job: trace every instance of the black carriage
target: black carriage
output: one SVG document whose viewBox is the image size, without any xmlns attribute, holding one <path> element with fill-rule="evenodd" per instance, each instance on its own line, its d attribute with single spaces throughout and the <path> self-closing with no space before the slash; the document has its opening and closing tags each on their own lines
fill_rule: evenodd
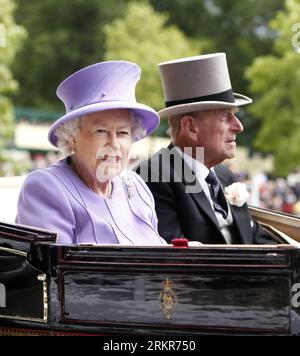
<svg viewBox="0 0 300 356">
<path fill-rule="evenodd" d="M 185 248 L 174 246 L 147 247 L 114 245 L 94 246 L 59 246 L 55 243 L 56 234 L 48 231 L 3 223 L 0 224 L 0 335 L 160 335 L 205 335 L 209 334 L 262 335 L 300 335 L 300 253 L 298 239 L 299 219 L 252 208 L 252 213 L 272 230 L 275 238 L 282 242 L 277 245 L 202 245 Z M 292 239 L 281 232 L 287 232 Z"/>
</svg>

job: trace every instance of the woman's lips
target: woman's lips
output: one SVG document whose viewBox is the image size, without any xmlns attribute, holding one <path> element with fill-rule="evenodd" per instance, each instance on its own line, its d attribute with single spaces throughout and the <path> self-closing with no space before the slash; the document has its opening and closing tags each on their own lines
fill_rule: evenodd
<svg viewBox="0 0 300 356">
<path fill-rule="evenodd" d="M 121 158 L 120 156 L 113 156 L 105 155 L 102 157 L 97 158 L 104 162 L 115 164 L 120 162 Z"/>
</svg>

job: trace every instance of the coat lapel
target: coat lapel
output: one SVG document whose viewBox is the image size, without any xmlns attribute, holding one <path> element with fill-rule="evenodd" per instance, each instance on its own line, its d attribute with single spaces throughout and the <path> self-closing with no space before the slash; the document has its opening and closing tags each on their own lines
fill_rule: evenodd
<svg viewBox="0 0 300 356">
<path fill-rule="evenodd" d="M 175 162 L 171 161 L 173 166 L 174 176 L 174 180 L 178 181 L 182 181 L 185 187 L 186 194 L 190 194 L 190 197 L 195 201 L 197 205 L 203 212 L 214 224 L 219 231 L 220 227 L 214 212 L 198 180 L 195 175 L 190 168 L 179 154 L 172 144 L 168 147 L 170 153 L 174 155 L 174 161 Z"/>
<path fill-rule="evenodd" d="M 233 218 L 242 240 L 244 244 L 252 244 L 251 233 L 252 235 L 250 222 L 248 214 L 246 214 L 244 209 L 242 208 L 244 207 L 239 207 L 230 205 L 231 213 L 232 211 Z M 220 181 L 223 188 L 223 189 L 229 185 L 232 183 L 228 182 L 228 178 L 220 173 L 217 169 L 216 171 L 217 175 Z"/>
<path fill-rule="evenodd" d="M 251 227 L 248 214 L 245 214 L 245 210 L 241 207 L 231 206 L 232 215 L 240 234 L 243 243 L 246 244 L 253 244 L 253 242 L 251 238 Z"/>
<path fill-rule="evenodd" d="M 192 198 L 207 216 L 215 225 L 218 230 L 220 230 L 220 227 L 215 214 L 211 207 L 211 206 L 203 190 L 199 193 L 195 193 L 191 192 L 191 194 L 190 194 Z M 190 188 L 187 186 L 186 185 L 187 192 L 190 192 Z"/>
</svg>

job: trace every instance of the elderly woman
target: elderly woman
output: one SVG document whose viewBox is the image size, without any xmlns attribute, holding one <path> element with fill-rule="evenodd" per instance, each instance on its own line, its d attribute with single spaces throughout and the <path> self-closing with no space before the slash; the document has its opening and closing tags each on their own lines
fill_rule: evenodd
<svg viewBox="0 0 300 356">
<path fill-rule="evenodd" d="M 138 175 L 127 169 L 132 142 L 139 140 L 154 131 L 159 123 L 159 117 L 152 108 L 135 102 L 135 86 L 140 77 L 140 69 L 136 64 L 124 61 L 112 61 L 99 63 L 85 68 L 68 77 L 57 89 L 57 95 L 65 104 L 66 114 L 52 125 L 49 132 L 49 141 L 63 151 L 68 156 L 47 169 L 34 171 L 26 179 L 19 197 L 17 223 L 43 228 L 58 232 L 58 244 L 118 244 L 161 245 L 166 243 L 157 233 L 157 219 L 154 208 L 154 200 L 148 188 Z"/>
</svg>

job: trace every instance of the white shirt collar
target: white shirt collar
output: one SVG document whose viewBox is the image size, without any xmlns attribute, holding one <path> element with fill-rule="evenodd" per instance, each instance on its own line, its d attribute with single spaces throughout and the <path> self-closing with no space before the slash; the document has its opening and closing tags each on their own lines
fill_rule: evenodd
<svg viewBox="0 0 300 356">
<path fill-rule="evenodd" d="M 209 170 L 204 164 L 185 153 L 178 147 L 174 146 L 179 155 L 183 158 L 186 163 L 191 169 L 196 176 L 199 182 L 202 183 L 204 182 L 209 173 Z"/>
<path fill-rule="evenodd" d="M 201 162 L 196 160 L 189 155 L 184 153 L 179 147 L 174 146 L 179 155 L 184 159 L 185 163 L 189 166 L 196 176 L 201 185 L 204 192 L 206 196 L 209 201 L 213 211 L 214 211 L 213 203 L 210 194 L 208 186 L 205 180 L 209 173 L 209 169 Z M 215 211 L 215 214 L 219 224 L 222 233 L 225 239 L 228 244 L 232 243 L 232 237 L 227 225 L 231 225 L 233 221 L 232 213 L 228 203 L 227 202 L 228 210 L 228 215 L 225 220 L 220 213 Z M 213 172 L 215 170 L 212 168 Z"/>
</svg>

